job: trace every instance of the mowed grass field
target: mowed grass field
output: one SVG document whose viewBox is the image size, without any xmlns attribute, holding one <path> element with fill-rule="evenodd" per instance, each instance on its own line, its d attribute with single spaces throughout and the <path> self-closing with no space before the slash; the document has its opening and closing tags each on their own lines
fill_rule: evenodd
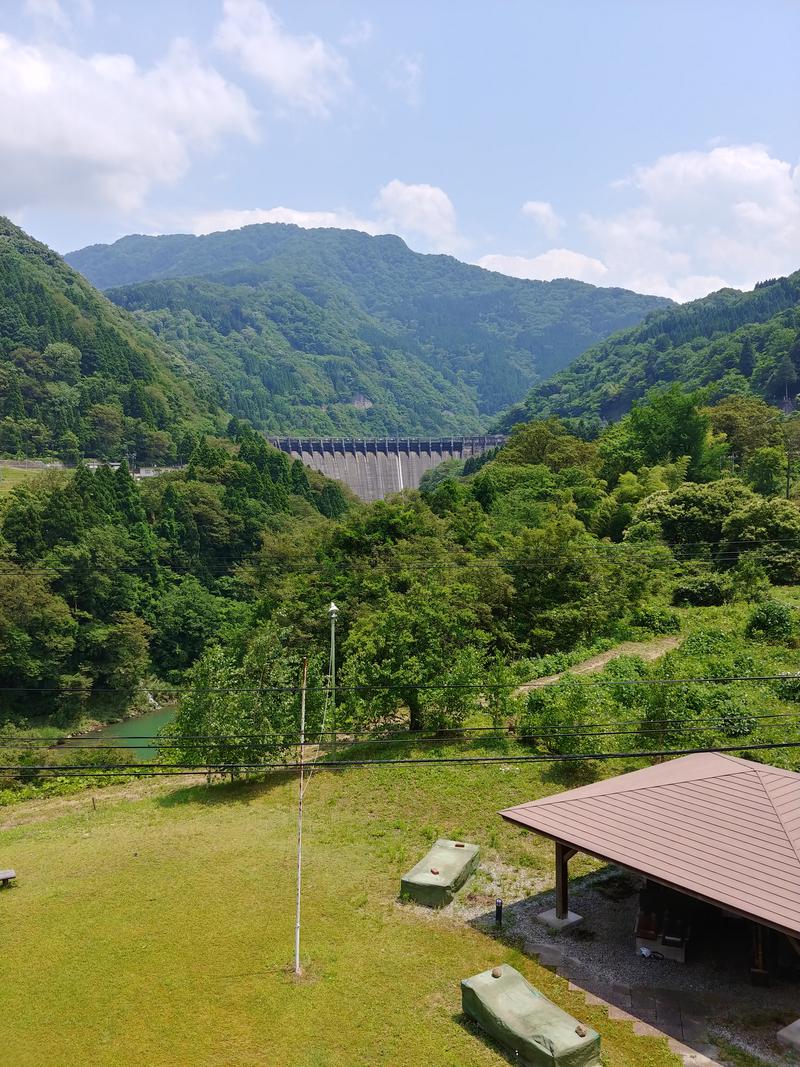
<svg viewBox="0 0 800 1067">
<path fill-rule="evenodd" d="M 342 1067 L 428 1064 L 432 1067 L 479 1067 L 509 1062 L 465 1023 L 461 1016 L 459 980 L 500 962 L 510 962 L 560 1005 L 603 1033 L 604 1063 L 618 1067 L 664 1067 L 680 1063 L 661 1040 L 634 1036 L 629 1024 L 615 1022 L 513 946 L 457 917 L 398 903 L 399 877 L 439 835 L 478 841 L 484 848 L 484 863 L 552 885 L 551 846 L 500 821 L 495 810 L 564 787 L 542 768 L 504 763 L 497 765 L 359 768 L 316 772 L 306 796 L 303 932 L 304 979 L 297 983 L 290 974 L 294 923 L 296 778 L 280 772 L 265 782 L 229 785 L 186 785 L 179 779 L 107 787 L 82 795 L 18 805 L 0 812 L 0 867 L 15 866 L 19 884 L 0 893 L 0 1045 L 3 1061 L 22 1067 L 127 1067 L 244 1067 L 285 1064 L 294 1067 Z M 574 859 L 574 874 L 590 869 L 591 860 Z"/>
<path fill-rule="evenodd" d="M 47 472 L 41 469 L 29 469 L 4 466 L 0 465 L 0 495 L 6 494 L 12 491 L 13 489 L 31 479 L 38 477 Z"/>
</svg>

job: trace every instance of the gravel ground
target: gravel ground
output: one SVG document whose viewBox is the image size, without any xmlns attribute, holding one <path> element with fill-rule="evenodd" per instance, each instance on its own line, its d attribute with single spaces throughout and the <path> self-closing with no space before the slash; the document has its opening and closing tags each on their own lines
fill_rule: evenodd
<svg viewBox="0 0 800 1067">
<path fill-rule="evenodd" d="M 581 927 L 559 935 L 536 920 L 537 914 L 555 905 L 553 891 L 541 892 L 542 886 L 499 865 L 482 866 L 478 883 L 451 906 L 454 913 L 488 932 L 494 932 L 494 895 L 505 895 L 504 936 L 518 938 L 529 953 L 544 953 L 541 961 L 551 963 L 578 985 L 648 1021 L 647 1004 L 650 997 L 675 1005 L 698 1033 L 707 1023 L 710 1041 L 719 1037 L 773 1065 L 800 1062 L 785 1055 L 774 1040 L 777 1030 L 800 1016 L 800 983 L 775 979 L 768 989 L 750 984 L 750 932 L 746 924 L 733 922 L 721 933 L 698 936 L 697 923 L 686 963 L 642 957 L 635 952 L 634 935 L 639 883 L 629 875 L 610 869 L 572 881 L 569 907 L 584 917 Z M 633 991 L 633 1007 L 627 999 L 628 991 Z"/>
</svg>

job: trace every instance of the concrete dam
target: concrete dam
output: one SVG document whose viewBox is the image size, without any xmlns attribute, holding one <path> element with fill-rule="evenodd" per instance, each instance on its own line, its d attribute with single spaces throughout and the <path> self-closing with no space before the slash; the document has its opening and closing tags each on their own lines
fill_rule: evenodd
<svg viewBox="0 0 800 1067">
<path fill-rule="evenodd" d="M 468 437 L 349 439 L 343 438 L 329 438 L 269 437 L 271 444 L 330 478 L 344 482 L 364 501 L 373 501 L 408 488 L 418 488 L 423 474 L 445 460 L 464 459 L 478 455 L 505 442 L 505 435 L 485 435 Z"/>
</svg>

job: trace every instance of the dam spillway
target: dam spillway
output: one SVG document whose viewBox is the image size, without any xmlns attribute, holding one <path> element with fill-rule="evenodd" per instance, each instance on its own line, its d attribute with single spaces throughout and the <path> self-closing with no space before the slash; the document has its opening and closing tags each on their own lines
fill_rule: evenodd
<svg viewBox="0 0 800 1067">
<path fill-rule="evenodd" d="M 504 443 L 505 435 L 483 435 L 469 437 L 391 438 L 356 439 L 336 438 L 269 437 L 271 444 L 328 477 L 346 483 L 363 501 L 374 501 L 405 489 L 419 487 L 423 474 L 445 460 L 473 457 Z"/>
</svg>

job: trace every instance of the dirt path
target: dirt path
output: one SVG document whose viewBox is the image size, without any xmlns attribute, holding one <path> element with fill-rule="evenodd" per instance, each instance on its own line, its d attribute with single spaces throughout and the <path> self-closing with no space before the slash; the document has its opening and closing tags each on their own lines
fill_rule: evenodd
<svg viewBox="0 0 800 1067">
<path fill-rule="evenodd" d="M 643 642 L 627 641 L 577 664 L 562 672 L 536 679 L 522 685 L 516 690 L 514 695 L 522 695 L 536 689 L 551 685 L 561 679 L 566 673 L 575 674 L 586 674 L 600 671 L 611 661 L 624 655 L 635 655 L 648 662 L 655 661 L 680 645 L 683 638 L 679 636 L 657 637 Z"/>
</svg>

